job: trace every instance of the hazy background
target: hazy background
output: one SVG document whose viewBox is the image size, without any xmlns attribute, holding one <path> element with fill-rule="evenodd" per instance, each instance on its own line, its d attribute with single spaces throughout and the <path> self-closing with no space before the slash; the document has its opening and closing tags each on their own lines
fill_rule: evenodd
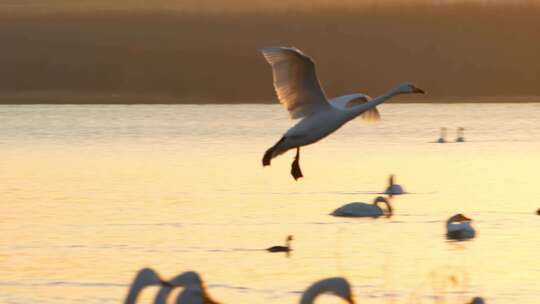
<svg viewBox="0 0 540 304">
<path fill-rule="evenodd" d="M 342 1 L 338 4 L 328 1 L 297 1 L 293 7 L 285 1 L 154 1 L 150 4 L 137 0 L 115 1 L 18 1 L 3 1 L 0 5 L 0 103 L 60 102 L 65 103 L 97 103 L 254 102 L 275 102 L 270 69 L 258 52 L 258 48 L 277 45 L 296 46 L 312 56 L 318 64 L 319 77 L 329 96 L 359 91 L 375 95 L 402 81 L 409 80 L 429 91 L 431 100 L 440 101 L 535 101 L 540 94 L 540 38 L 540 7 L 537 2 L 481 2 L 467 3 L 448 1 L 408 4 L 401 1 Z"/>
</svg>

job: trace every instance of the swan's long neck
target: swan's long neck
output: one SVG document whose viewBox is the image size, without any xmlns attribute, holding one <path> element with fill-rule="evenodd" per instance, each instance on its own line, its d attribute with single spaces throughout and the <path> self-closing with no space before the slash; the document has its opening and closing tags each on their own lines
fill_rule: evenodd
<svg viewBox="0 0 540 304">
<path fill-rule="evenodd" d="M 319 295 L 325 292 L 325 289 L 323 285 L 319 282 L 320 283 L 316 283 L 311 286 L 304 292 L 300 301 L 300 304 L 312 304 L 318 295 Z"/>
<path fill-rule="evenodd" d="M 137 281 L 132 284 L 132 285 L 125 300 L 124 304 L 135 304 L 137 299 L 140 292 L 140 291 L 146 286 Z"/>
<path fill-rule="evenodd" d="M 399 87 L 397 87 L 392 89 L 386 93 L 371 100 L 370 101 L 354 107 L 349 110 L 349 112 L 352 118 L 353 118 L 372 108 L 373 108 L 391 98 L 399 94 L 400 94 Z"/>
<path fill-rule="evenodd" d="M 455 217 L 452 217 L 448 219 L 446 223 L 448 229 L 449 226 L 450 228 L 450 226 L 453 222 L 457 222 L 456 221 Z"/>
<path fill-rule="evenodd" d="M 161 287 L 158 293 L 155 298 L 154 303 L 157 304 L 166 304 L 168 296 L 173 289 L 173 287 L 166 286 L 162 286 L 164 287 Z"/>
<path fill-rule="evenodd" d="M 385 201 L 378 201 L 374 204 L 378 206 L 379 203 L 383 203 L 385 204 L 387 208 L 388 216 L 391 216 L 393 214 L 393 210 L 391 206 L 391 205 L 388 200 L 383 200 Z"/>
</svg>

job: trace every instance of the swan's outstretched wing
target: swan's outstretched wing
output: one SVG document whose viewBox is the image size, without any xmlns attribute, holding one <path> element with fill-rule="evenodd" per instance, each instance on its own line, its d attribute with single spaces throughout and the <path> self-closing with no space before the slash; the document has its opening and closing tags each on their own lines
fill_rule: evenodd
<svg viewBox="0 0 540 304">
<path fill-rule="evenodd" d="M 348 95 L 333 98 L 329 100 L 330 104 L 335 107 L 345 110 L 352 107 L 362 104 L 371 100 L 371 97 L 365 94 L 359 93 Z M 374 122 L 380 120 L 380 115 L 376 107 L 375 107 L 368 110 L 361 114 L 361 118 L 369 122 Z"/>
<path fill-rule="evenodd" d="M 262 54 L 272 67 L 274 87 L 279 100 L 288 110 L 291 118 L 298 118 L 308 116 L 320 111 L 330 109 L 330 106 L 316 76 L 315 65 L 313 61 L 306 55 L 296 48 L 278 47 L 267 48 L 261 49 Z"/>
</svg>

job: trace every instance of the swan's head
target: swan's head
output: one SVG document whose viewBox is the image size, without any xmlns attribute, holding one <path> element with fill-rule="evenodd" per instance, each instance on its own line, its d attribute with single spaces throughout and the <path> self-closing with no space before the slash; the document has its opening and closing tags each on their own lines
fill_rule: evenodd
<svg viewBox="0 0 540 304">
<path fill-rule="evenodd" d="M 385 197 L 381 196 L 379 196 L 375 198 L 373 202 L 374 204 L 381 203 L 381 202 L 384 203 L 388 203 L 388 201 Z"/>
<path fill-rule="evenodd" d="M 311 304 L 315 299 L 318 295 L 325 293 L 329 293 L 339 297 L 351 304 L 355 304 L 353 297 L 351 287 L 349 283 L 345 278 L 339 277 L 330 278 L 324 279 L 315 283 L 308 288 L 304 293 L 301 299 L 300 304 Z"/>
<path fill-rule="evenodd" d="M 175 286 L 173 287 L 186 286 L 202 286 L 203 283 L 201 278 L 199 274 L 193 271 L 187 271 L 170 280 L 170 285 Z"/>
<path fill-rule="evenodd" d="M 449 222 L 468 222 L 472 221 L 472 219 L 467 217 L 464 215 L 460 213 L 453 216 L 449 219 Z"/>
<path fill-rule="evenodd" d="M 136 302 L 139 292 L 144 288 L 148 286 L 157 285 L 171 287 L 170 283 L 160 278 L 160 277 L 153 269 L 147 268 L 142 268 L 137 274 L 131 285 L 124 303 L 128 304 L 132 304 Z"/>
<path fill-rule="evenodd" d="M 425 94 L 425 91 L 417 87 L 411 83 L 409 82 L 407 82 L 402 84 L 397 88 L 397 92 L 401 94 L 407 94 L 414 93 Z"/>
<path fill-rule="evenodd" d="M 170 286 L 172 285 L 168 282 L 162 279 L 153 269 L 149 268 L 142 268 L 137 274 L 135 278 L 133 283 L 134 285 L 138 285 L 142 288 L 143 287 L 154 285 L 161 285 Z"/>
</svg>

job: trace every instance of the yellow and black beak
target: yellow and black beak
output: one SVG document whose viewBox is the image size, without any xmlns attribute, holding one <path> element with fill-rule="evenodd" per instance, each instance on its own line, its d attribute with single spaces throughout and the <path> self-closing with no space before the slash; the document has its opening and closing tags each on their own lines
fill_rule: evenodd
<svg viewBox="0 0 540 304">
<path fill-rule="evenodd" d="M 412 88 L 413 88 L 412 92 L 414 93 L 425 94 L 425 91 L 417 87 L 413 86 Z"/>
</svg>

